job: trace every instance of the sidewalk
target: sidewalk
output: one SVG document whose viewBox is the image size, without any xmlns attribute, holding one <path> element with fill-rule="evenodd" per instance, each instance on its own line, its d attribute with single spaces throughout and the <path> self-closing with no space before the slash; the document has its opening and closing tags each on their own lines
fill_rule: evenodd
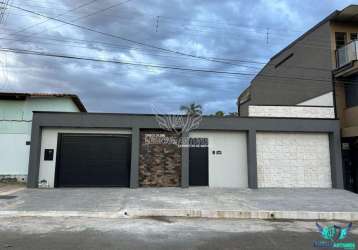
<svg viewBox="0 0 358 250">
<path fill-rule="evenodd" d="M 13 193 L 16 198 L 6 200 L 0 199 L 0 216 L 31 216 L 72 217 L 125 218 L 163 216 L 215 218 L 258 219 L 332 220 L 358 221 L 358 195 L 344 190 L 324 189 L 260 189 L 256 190 L 242 189 L 202 188 L 146 188 L 132 189 L 110 188 L 69 188 L 67 189 L 27 189 Z"/>
<path fill-rule="evenodd" d="M 10 195 L 17 192 L 25 189 L 25 185 L 23 184 L 13 184 L 1 183 L 0 181 L 0 196 Z"/>
</svg>

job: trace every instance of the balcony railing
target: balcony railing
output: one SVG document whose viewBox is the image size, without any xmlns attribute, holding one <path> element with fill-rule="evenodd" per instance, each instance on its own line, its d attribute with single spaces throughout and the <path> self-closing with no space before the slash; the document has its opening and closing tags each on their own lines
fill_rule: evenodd
<svg viewBox="0 0 358 250">
<path fill-rule="evenodd" d="M 336 51 L 337 67 L 338 68 L 342 67 L 351 62 L 354 61 L 358 60 L 358 40 L 356 40 L 351 42 L 345 46 L 340 48 Z"/>
</svg>

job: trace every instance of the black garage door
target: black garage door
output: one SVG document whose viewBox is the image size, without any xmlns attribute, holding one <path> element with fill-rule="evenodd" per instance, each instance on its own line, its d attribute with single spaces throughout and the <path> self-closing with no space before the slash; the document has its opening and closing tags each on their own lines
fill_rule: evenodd
<svg viewBox="0 0 358 250">
<path fill-rule="evenodd" d="M 130 135 L 116 135 L 60 134 L 58 140 L 59 142 L 57 155 L 56 174 L 56 187 L 103 187 L 107 186 L 128 187 L 130 177 L 131 139 Z"/>
</svg>

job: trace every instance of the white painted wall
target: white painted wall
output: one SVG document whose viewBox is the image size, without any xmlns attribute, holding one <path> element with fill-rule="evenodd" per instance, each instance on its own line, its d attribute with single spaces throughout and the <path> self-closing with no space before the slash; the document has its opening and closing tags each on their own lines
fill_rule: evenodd
<svg viewBox="0 0 358 250">
<path fill-rule="evenodd" d="M 25 100 L 0 100 L 0 177 L 21 177 L 26 178 L 28 172 L 29 150 L 30 146 L 26 145 L 26 141 L 30 141 L 33 111 L 53 111 L 78 112 L 79 110 L 70 97 L 65 97 L 29 97 Z"/>
<path fill-rule="evenodd" d="M 41 143 L 40 169 L 39 174 L 39 183 L 43 180 L 47 181 L 47 187 L 51 187 L 50 188 L 54 187 L 56 161 L 57 147 L 58 133 L 83 133 L 106 134 L 131 134 L 131 130 L 107 129 L 87 129 L 55 128 L 42 128 Z M 44 161 L 44 149 L 54 149 L 54 161 Z"/>
<path fill-rule="evenodd" d="M 296 188 L 303 187 L 332 188 L 331 175 L 331 170 L 329 144 L 329 139 L 328 134 L 312 133 L 257 133 L 257 163 L 258 187 L 279 187 Z"/>
<path fill-rule="evenodd" d="M 247 140 L 245 132 L 230 132 L 208 131 L 195 131 L 190 133 L 190 137 L 204 138 L 208 138 L 209 146 L 209 186 L 212 187 L 248 188 L 247 152 Z M 222 155 L 212 154 L 213 149 L 215 151 L 222 150 Z"/>
<path fill-rule="evenodd" d="M 297 105 L 317 106 L 334 106 L 333 96 L 333 92 L 329 92 L 329 93 L 313 98 L 305 101 L 298 104 Z"/>
<path fill-rule="evenodd" d="M 30 141 L 30 136 L 26 134 L 14 134 L 0 134 L 0 173 L 6 173 L 6 175 L 17 176 L 22 176 L 27 175 L 27 167 L 26 163 L 28 162 L 29 150 L 30 146 L 26 145 L 26 141 Z"/>
<path fill-rule="evenodd" d="M 250 117 L 272 117 L 295 118 L 322 118 L 331 119 L 335 118 L 334 107 L 311 107 L 289 106 L 260 106 L 250 105 L 248 108 Z"/>
</svg>

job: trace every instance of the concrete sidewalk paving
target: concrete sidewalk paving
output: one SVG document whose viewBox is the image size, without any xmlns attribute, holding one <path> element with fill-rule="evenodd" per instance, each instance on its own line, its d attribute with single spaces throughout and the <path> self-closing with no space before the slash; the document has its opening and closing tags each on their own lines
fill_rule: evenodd
<svg viewBox="0 0 358 250">
<path fill-rule="evenodd" d="M 333 220 L 358 221 L 358 195 L 344 190 L 326 189 L 260 189 L 256 190 L 244 189 L 212 188 L 145 188 L 133 189 L 111 188 L 68 188 L 64 189 L 27 189 L 15 193 L 16 198 L 8 200 L 0 200 L 0 216 L 7 216 L 72 217 L 117 218 L 149 217 L 160 216 L 218 218 L 255 219 Z"/>
<path fill-rule="evenodd" d="M 25 189 L 25 185 L 23 184 L 14 184 L 0 183 L 0 196 L 10 195 L 17 192 Z"/>
</svg>

